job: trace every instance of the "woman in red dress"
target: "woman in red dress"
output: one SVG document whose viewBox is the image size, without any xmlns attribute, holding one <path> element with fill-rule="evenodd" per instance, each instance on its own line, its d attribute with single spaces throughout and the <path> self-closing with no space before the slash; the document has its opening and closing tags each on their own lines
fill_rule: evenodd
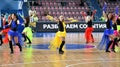
<svg viewBox="0 0 120 67">
<path fill-rule="evenodd" d="M 11 15 L 8 16 L 8 21 L 6 21 L 6 18 L 3 18 L 3 29 L 0 33 L 0 42 L 1 40 L 0 46 L 3 44 L 7 44 L 9 42 L 8 39 L 8 31 L 10 30 L 9 26 L 6 25 L 10 23 L 8 22 L 11 22 Z M 3 34 L 4 38 L 2 40 L 2 36 Z"/>
</svg>

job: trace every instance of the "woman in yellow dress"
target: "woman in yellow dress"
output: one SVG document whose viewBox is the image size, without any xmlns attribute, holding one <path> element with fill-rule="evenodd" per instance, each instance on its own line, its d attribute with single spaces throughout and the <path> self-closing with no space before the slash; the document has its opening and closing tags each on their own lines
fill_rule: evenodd
<svg viewBox="0 0 120 67">
<path fill-rule="evenodd" d="M 64 44 L 65 44 L 66 30 L 66 24 L 65 23 L 78 22 L 78 21 L 74 19 L 72 20 L 69 21 L 71 22 L 65 22 L 64 16 L 61 15 L 61 17 L 60 15 L 58 19 L 56 19 L 49 15 L 46 16 L 49 20 L 57 22 L 58 26 L 58 31 L 55 36 L 54 38 L 50 43 L 49 49 L 50 48 L 52 50 L 57 50 L 55 49 L 59 48 L 59 54 L 63 54 L 64 53 L 63 48 Z M 69 20 L 69 19 L 68 18 L 68 20 Z M 73 20 L 74 20 L 74 21 L 73 22 Z"/>
</svg>

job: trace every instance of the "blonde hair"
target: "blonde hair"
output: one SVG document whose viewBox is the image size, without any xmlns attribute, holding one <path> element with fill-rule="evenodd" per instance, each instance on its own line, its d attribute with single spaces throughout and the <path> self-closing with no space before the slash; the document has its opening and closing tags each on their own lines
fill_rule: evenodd
<svg viewBox="0 0 120 67">
<path fill-rule="evenodd" d="M 59 22 L 61 18 L 63 18 L 62 21 L 64 21 L 64 16 L 62 15 L 59 16 Z"/>
<path fill-rule="evenodd" d="M 61 15 L 58 17 L 61 18 L 65 16 Z"/>
</svg>

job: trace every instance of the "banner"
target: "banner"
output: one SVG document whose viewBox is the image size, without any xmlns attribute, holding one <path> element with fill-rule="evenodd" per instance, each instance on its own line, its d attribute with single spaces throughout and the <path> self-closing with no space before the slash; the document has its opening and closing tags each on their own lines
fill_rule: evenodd
<svg viewBox="0 0 120 67">
<path fill-rule="evenodd" d="M 36 31 L 39 32 L 57 32 L 58 28 L 58 27 L 57 23 L 53 22 L 39 22 L 35 25 L 38 25 L 36 27 Z M 87 27 L 87 24 L 84 22 L 78 22 L 74 23 L 66 24 L 67 33 L 68 32 L 84 32 Z M 106 26 L 105 22 L 94 22 L 93 24 L 94 32 L 103 32 L 104 30 L 105 28 L 106 30 Z"/>
</svg>

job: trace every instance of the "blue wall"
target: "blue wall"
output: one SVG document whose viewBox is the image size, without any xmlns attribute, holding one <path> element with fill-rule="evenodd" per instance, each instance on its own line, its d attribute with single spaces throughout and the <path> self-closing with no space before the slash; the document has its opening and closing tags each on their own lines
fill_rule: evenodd
<svg viewBox="0 0 120 67">
<path fill-rule="evenodd" d="M 28 17 L 29 15 L 28 11 L 29 11 L 28 3 L 26 2 L 24 2 L 22 8 L 24 16 L 24 17 Z"/>
<path fill-rule="evenodd" d="M 20 1 L 10 0 L 0 0 L 0 10 L 9 10 L 7 9 L 12 10 L 18 10 L 19 8 L 18 4 L 19 4 Z"/>
<path fill-rule="evenodd" d="M 5 14 L 6 13 L 10 14 L 13 13 L 17 13 L 19 10 L 19 12 L 22 11 L 23 0 L 0 0 L 0 17 L 1 15 L 1 14 Z M 1 19 L 0 21 L 0 29 L 2 25 L 1 23 Z"/>
<path fill-rule="evenodd" d="M 7 13 L 5 12 L 10 13 L 16 13 L 18 11 L 22 11 L 24 15 L 24 17 L 28 17 L 29 16 L 28 13 L 28 3 L 27 2 L 23 2 L 23 0 L 0 0 L 0 12 L 3 13 Z M 21 7 L 20 8 L 20 6 L 21 6 Z"/>
</svg>

